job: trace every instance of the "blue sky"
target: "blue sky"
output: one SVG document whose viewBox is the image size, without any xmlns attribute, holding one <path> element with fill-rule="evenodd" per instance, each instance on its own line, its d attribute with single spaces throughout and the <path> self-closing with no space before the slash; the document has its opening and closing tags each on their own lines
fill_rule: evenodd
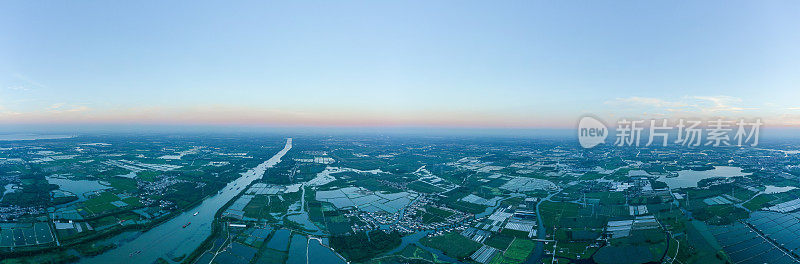
<svg viewBox="0 0 800 264">
<path fill-rule="evenodd" d="M 611 119 L 619 117 L 682 117 L 695 116 L 760 117 L 777 126 L 800 126 L 800 17 L 800 1 L 617 1 L 517 1 L 491 2 L 481 1 L 367 1 L 211 3 L 200 1 L 153 1 L 131 2 L 93 1 L 6 1 L 0 9 L 0 124 L 66 123 L 135 124 L 236 124 L 374 126 L 572 127 L 584 113 Z"/>
</svg>

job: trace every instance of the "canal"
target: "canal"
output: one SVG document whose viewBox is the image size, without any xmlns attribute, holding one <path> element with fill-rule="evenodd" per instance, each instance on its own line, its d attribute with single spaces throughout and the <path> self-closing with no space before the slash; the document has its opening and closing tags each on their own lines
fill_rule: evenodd
<svg viewBox="0 0 800 264">
<path fill-rule="evenodd" d="M 225 186 L 218 194 L 208 198 L 199 205 L 173 218 L 154 228 L 142 233 L 134 239 L 124 243 L 117 247 L 94 257 L 81 259 L 80 263 L 154 263 L 160 256 L 171 263 L 171 259 L 191 254 L 212 233 L 212 222 L 217 211 L 229 201 L 245 189 L 251 182 L 262 177 L 267 169 L 278 163 L 281 159 L 292 147 L 292 139 L 288 138 L 284 148 L 268 160 L 242 174 L 241 177 Z"/>
</svg>

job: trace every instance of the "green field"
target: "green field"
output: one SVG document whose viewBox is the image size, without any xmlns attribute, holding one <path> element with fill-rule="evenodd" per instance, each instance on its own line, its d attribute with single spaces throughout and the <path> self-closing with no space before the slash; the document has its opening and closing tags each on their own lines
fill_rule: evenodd
<svg viewBox="0 0 800 264">
<path fill-rule="evenodd" d="M 518 238 L 513 241 L 504 254 L 498 255 L 490 261 L 492 264 L 509 263 L 521 263 L 525 261 L 528 257 L 535 247 L 535 242 L 525 239 L 520 239 Z"/>
<path fill-rule="evenodd" d="M 287 253 L 279 251 L 266 248 L 265 247 L 261 253 L 260 251 L 260 255 L 254 263 L 261 264 L 280 263 L 284 263 L 287 259 L 288 258 Z"/>
<path fill-rule="evenodd" d="M 458 210 L 464 212 L 471 213 L 475 214 L 483 212 L 487 207 L 488 206 L 476 204 L 461 201 L 457 201 L 455 202 L 449 203 L 446 205 L 450 208 Z"/>
<path fill-rule="evenodd" d="M 484 241 L 484 244 L 504 251 L 505 250 L 507 249 L 514 239 L 514 237 L 512 236 L 496 233 Z"/>
<path fill-rule="evenodd" d="M 572 203 L 561 202 L 557 202 L 545 201 L 540 204 L 540 211 L 541 215 L 544 225 L 548 230 L 552 230 L 552 229 L 557 223 L 560 224 L 562 218 L 574 218 L 579 216 L 580 209 L 580 205 Z"/>
<path fill-rule="evenodd" d="M 416 182 L 408 183 L 407 187 L 412 190 L 423 193 L 440 193 L 445 191 L 445 189 L 423 182 L 419 181 L 414 181 Z"/>
<path fill-rule="evenodd" d="M 153 182 L 157 180 L 157 177 L 161 175 L 159 172 L 153 171 L 141 171 L 137 173 L 137 177 L 145 181 Z"/>
<path fill-rule="evenodd" d="M 441 250 L 448 256 L 458 259 L 463 259 L 470 256 L 475 251 L 481 247 L 481 244 L 467 238 L 458 233 L 452 232 L 439 236 L 431 237 L 427 237 L 420 240 L 423 245 Z"/>
<path fill-rule="evenodd" d="M 109 179 L 108 180 L 109 184 L 114 188 L 121 191 L 130 192 L 134 192 L 138 189 L 137 185 L 136 180 L 128 178 L 120 177 L 113 177 Z"/>
<path fill-rule="evenodd" d="M 387 256 L 377 257 L 364 263 L 377 264 L 381 264 L 410 263 L 438 263 L 436 256 L 426 250 L 414 245 L 415 244 L 410 244 L 404 248 L 399 252 L 392 255 Z"/>
<path fill-rule="evenodd" d="M 421 214 L 421 218 L 424 223 L 428 223 L 441 222 L 445 221 L 446 218 L 454 214 L 454 213 L 449 211 L 430 206 L 425 206 L 424 210 L 419 210 L 418 213 Z"/>
<path fill-rule="evenodd" d="M 301 192 L 294 192 L 281 195 L 255 195 L 248 204 L 244 207 L 244 216 L 259 219 L 273 219 L 271 213 L 286 213 L 290 205 L 300 200 Z"/>
<path fill-rule="evenodd" d="M 89 212 L 93 214 L 101 214 L 108 211 L 111 211 L 118 208 L 110 203 L 112 202 L 121 200 L 116 195 L 111 192 L 107 191 L 101 193 L 99 195 L 92 198 L 84 202 L 85 209 Z"/>
<path fill-rule="evenodd" d="M 775 198 L 772 195 L 768 194 L 760 194 L 749 201 L 743 204 L 744 207 L 752 211 L 758 210 L 766 206 L 767 206 L 767 204 Z"/>
<path fill-rule="evenodd" d="M 599 249 L 597 253 L 593 257 L 594 261 L 600 264 L 630 264 L 645 263 L 653 261 L 654 257 L 647 246 L 621 246 L 617 247 L 607 246 Z"/>
</svg>

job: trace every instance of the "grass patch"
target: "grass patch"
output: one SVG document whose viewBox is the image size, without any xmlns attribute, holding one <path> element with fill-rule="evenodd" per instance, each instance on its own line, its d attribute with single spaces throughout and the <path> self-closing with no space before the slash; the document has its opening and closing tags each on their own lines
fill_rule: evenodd
<svg viewBox="0 0 800 264">
<path fill-rule="evenodd" d="M 506 250 L 515 238 L 512 236 L 496 233 L 484 241 L 485 245 L 493 247 L 502 250 Z"/>
<path fill-rule="evenodd" d="M 416 182 L 408 183 L 407 187 L 412 190 L 423 193 L 441 193 L 445 191 L 445 189 L 420 181 L 414 181 Z"/>
<path fill-rule="evenodd" d="M 760 209 L 766 206 L 769 202 L 773 200 L 774 198 L 772 195 L 768 194 L 760 194 L 749 201 L 743 204 L 744 207 L 752 211 L 755 211 Z"/>
<path fill-rule="evenodd" d="M 701 207 L 691 211 L 695 218 L 716 225 L 724 225 L 729 224 L 736 220 L 743 219 L 749 217 L 749 214 L 743 209 L 736 207 L 732 205 L 710 205 L 712 206 Z"/>
<path fill-rule="evenodd" d="M 540 211 L 543 222 L 546 228 L 551 229 L 558 223 L 559 225 L 561 217 L 572 218 L 579 217 L 580 205 L 572 203 L 561 202 L 557 202 L 545 201 L 540 204 Z"/>
<path fill-rule="evenodd" d="M 493 258 L 491 262 L 492 264 L 509 263 L 521 263 L 525 261 L 533 250 L 535 246 L 535 242 L 525 239 L 515 239 L 508 248 L 502 256 L 498 255 L 497 257 Z"/>
<path fill-rule="evenodd" d="M 467 202 L 460 201 L 456 201 L 456 202 L 449 203 L 447 204 L 449 208 L 455 209 L 460 211 L 469 213 L 476 214 L 480 213 L 486 210 L 487 206 L 475 204 Z"/>
<path fill-rule="evenodd" d="M 137 177 L 145 181 L 152 182 L 156 181 L 158 176 L 161 175 L 160 172 L 152 171 L 141 171 L 137 173 Z"/>
<path fill-rule="evenodd" d="M 354 262 L 362 262 L 370 259 L 380 254 L 399 246 L 401 242 L 401 235 L 395 231 L 387 234 L 379 230 L 373 230 L 368 233 L 360 232 L 352 235 L 331 237 L 330 242 L 331 246 L 339 253 L 343 255 L 348 260 Z"/>
<path fill-rule="evenodd" d="M 107 211 L 110 211 L 118 208 L 110 203 L 112 202 L 121 200 L 117 196 L 110 192 L 106 191 L 99 194 L 99 195 L 92 198 L 84 202 L 85 209 L 91 213 L 96 214 L 101 214 Z"/>
<path fill-rule="evenodd" d="M 474 252 L 480 248 L 481 244 L 467 238 L 455 232 L 451 232 L 440 236 L 430 237 L 426 237 L 420 240 L 423 245 L 441 250 L 444 254 L 457 259 L 464 259 L 470 256 Z"/>
<path fill-rule="evenodd" d="M 121 191 L 128 192 L 133 192 L 137 190 L 138 188 L 136 181 L 136 180 L 128 178 L 120 177 L 113 177 L 109 179 L 108 180 L 109 184 L 114 188 Z"/>
</svg>

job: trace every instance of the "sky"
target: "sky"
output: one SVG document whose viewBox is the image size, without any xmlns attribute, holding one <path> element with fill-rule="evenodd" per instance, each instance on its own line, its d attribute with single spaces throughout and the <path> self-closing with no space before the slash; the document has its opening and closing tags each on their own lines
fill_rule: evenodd
<svg viewBox="0 0 800 264">
<path fill-rule="evenodd" d="M 519 128 L 573 128 L 581 116 L 592 115 L 609 121 L 620 118 L 763 118 L 766 126 L 800 127 L 800 4 L 796 1 L 285 1 L 277 2 L 182 1 L 4 1 L 0 10 L 0 125 L 10 127 L 37 124 L 60 125 L 214 125 L 329 126 Z"/>
</svg>

